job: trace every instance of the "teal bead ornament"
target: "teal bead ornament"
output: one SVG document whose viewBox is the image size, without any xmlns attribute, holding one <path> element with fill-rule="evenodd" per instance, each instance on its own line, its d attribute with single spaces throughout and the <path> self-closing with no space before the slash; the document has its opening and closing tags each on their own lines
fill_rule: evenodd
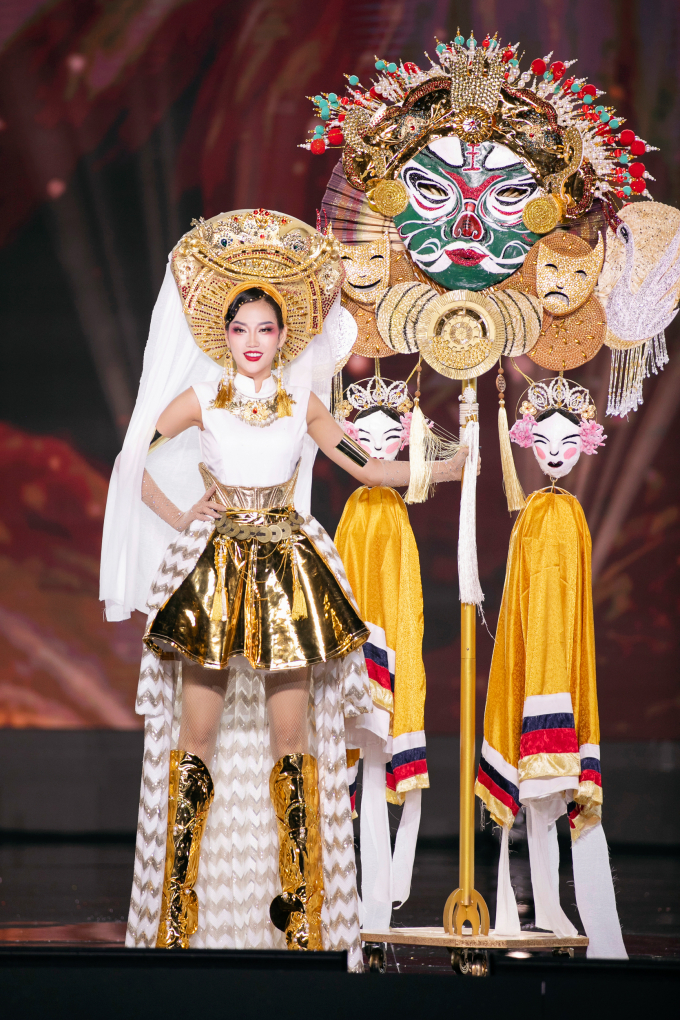
<svg viewBox="0 0 680 1020">
<path fill-rule="evenodd" d="M 442 53 L 446 48 L 445 44 L 441 43 L 439 43 L 436 48 L 437 53 Z M 457 36 L 455 41 L 458 42 L 459 37 L 460 38 L 462 42 L 462 37 Z"/>
<path fill-rule="evenodd" d="M 573 82 L 570 87 L 570 91 L 573 93 L 576 93 L 580 91 L 581 87 L 577 82 Z"/>
<path fill-rule="evenodd" d="M 314 132 L 315 136 L 320 137 L 318 136 L 323 136 L 325 128 L 321 125 L 316 125 L 314 129 Z"/>
<path fill-rule="evenodd" d="M 375 62 L 375 68 L 378 70 L 383 70 L 386 66 L 385 61 L 381 60 L 379 60 Z"/>
<path fill-rule="evenodd" d="M 519 66 L 519 62 L 516 58 L 512 58 L 509 62 L 512 67 L 517 67 Z"/>
<path fill-rule="evenodd" d="M 467 45 L 469 49 L 474 49 L 476 45 L 476 41 L 472 35 L 467 41 Z"/>
<path fill-rule="evenodd" d="M 630 158 L 629 154 L 624 153 L 620 155 L 618 159 L 619 163 L 623 164 L 627 164 L 629 162 Z"/>
<path fill-rule="evenodd" d="M 629 185 L 625 185 L 622 189 L 625 195 L 630 196 L 632 193 L 632 189 Z"/>
<path fill-rule="evenodd" d="M 462 46 L 465 44 L 465 40 L 463 36 L 459 34 L 455 37 L 454 42 L 458 45 Z M 445 46 L 441 45 L 441 50 L 445 50 Z M 439 46 L 438 49 L 439 51 Z"/>
<path fill-rule="evenodd" d="M 354 87 L 359 84 L 359 80 L 358 76 L 354 75 L 351 75 L 348 80 L 349 80 L 349 84 L 353 87 Z"/>
<path fill-rule="evenodd" d="M 604 112 L 605 108 L 603 105 L 599 105 L 595 107 L 595 111 L 598 113 Z"/>
<path fill-rule="evenodd" d="M 606 111 L 604 111 L 600 113 L 600 118 L 599 118 L 601 123 L 605 123 L 609 122 L 611 115 Z"/>
<path fill-rule="evenodd" d="M 319 94 L 318 94 L 314 97 L 314 101 L 318 104 L 321 104 L 325 102 L 325 100 L 323 96 Z"/>
<path fill-rule="evenodd" d="M 583 100 L 584 104 L 590 105 L 593 101 L 593 97 L 589 95 L 584 95 Z"/>
<path fill-rule="evenodd" d="M 328 96 L 328 102 L 333 105 L 337 104 L 338 100 L 338 98 L 337 94 L 333 93 L 329 93 Z"/>
<path fill-rule="evenodd" d="M 609 123 L 609 126 L 614 130 L 618 129 L 620 125 L 620 121 L 616 118 L 612 118 Z"/>
<path fill-rule="evenodd" d="M 328 107 L 321 108 L 321 110 L 319 115 L 321 119 L 325 121 L 330 119 L 330 111 Z"/>
<path fill-rule="evenodd" d="M 390 73 L 395 73 L 397 69 L 397 67 L 396 63 L 392 62 L 387 65 L 387 71 Z"/>
</svg>

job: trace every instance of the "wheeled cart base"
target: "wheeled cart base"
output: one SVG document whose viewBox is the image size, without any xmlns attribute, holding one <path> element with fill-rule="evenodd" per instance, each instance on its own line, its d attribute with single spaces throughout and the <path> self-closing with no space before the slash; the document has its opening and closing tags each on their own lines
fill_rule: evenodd
<svg viewBox="0 0 680 1020">
<path fill-rule="evenodd" d="M 491 930 L 488 935 L 451 935 L 442 927 L 390 929 L 386 931 L 361 931 L 361 938 L 368 957 L 370 970 L 385 973 L 386 969 L 386 958 L 385 949 L 388 944 L 441 947 L 450 953 L 452 967 L 457 973 L 475 976 L 488 976 L 488 952 L 500 950 L 533 952 L 551 950 L 555 954 L 573 955 L 574 949 L 587 947 L 589 940 L 586 936 L 560 937 L 552 933 L 522 932 L 517 935 L 497 935 Z"/>
</svg>

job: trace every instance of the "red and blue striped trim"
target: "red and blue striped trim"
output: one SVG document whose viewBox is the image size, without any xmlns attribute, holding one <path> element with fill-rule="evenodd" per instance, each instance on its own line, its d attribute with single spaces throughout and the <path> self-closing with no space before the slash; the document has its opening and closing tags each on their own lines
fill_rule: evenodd
<svg viewBox="0 0 680 1020">
<path fill-rule="evenodd" d="M 351 808 L 352 816 L 354 817 L 356 810 L 355 804 L 356 804 L 357 781 L 356 774 L 355 775 L 354 780 L 349 783 L 349 792 Z"/>
<path fill-rule="evenodd" d="M 552 712 L 554 713 L 524 716 L 522 723 L 522 735 L 520 741 L 520 758 L 542 753 L 578 753 L 579 749 L 573 713 L 567 712 Z"/>
<path fill-rule="evenodd" d="M 591 757 L 581 758 L 581 770 L 579 782 L 584 782 L 591 781 L 601 788 L 602 784 L 601 768 L 599 759 Z"/>
<path fill-rule="evenodd" d="M 386 781 L 388 789 L 396 792 L 398 785 L 415 776 L 427 774 L 426 748 L 422 746 L 407 749 L 393 754 L 391 761 L 386 764 Z"/>
<path fill-rule="evenodd" d="M 478 771 L 478 782 L 495 798 L 502 804 L 509 808 L 515 817 L 519 810 L 519 788 L 505 777 L 491 765 L 487 759 L 482 754 Z"/>
<path fill-rule="evenodd" d="M 388 662 L 388 657 L 386 649 L 382 648 L 370 641 L 368 641 L 363 644 L 362 648 L 366 662 L 368 676 L 384 689 L 393 693 L 395 680 L 394 673 L 390 672 Z"/>
</svg>

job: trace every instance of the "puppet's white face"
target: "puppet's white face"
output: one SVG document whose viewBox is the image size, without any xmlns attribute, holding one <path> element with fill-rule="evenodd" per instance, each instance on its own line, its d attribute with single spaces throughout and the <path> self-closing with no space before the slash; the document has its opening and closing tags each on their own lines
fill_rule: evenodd
<svg viewBox="0 0 680 1020">
<path fill-rule="evenodd" d="M 581 441 L 579 427 L 559 413 L 555 413 L 532 426 L 534 454 L 543 472 L 552 477 L 557 478 L 566 476 L 578 461 L 581 453 Z"/>
<path fill-rule="evenodd" d="M 400 449 L 404 430 L 402 424 L 381 411 L 376 411 L 354 422 L 358 432 L 358 440 L 370 454 L 373 458 L 391 461 L 395 459 Z"/>
</svg>

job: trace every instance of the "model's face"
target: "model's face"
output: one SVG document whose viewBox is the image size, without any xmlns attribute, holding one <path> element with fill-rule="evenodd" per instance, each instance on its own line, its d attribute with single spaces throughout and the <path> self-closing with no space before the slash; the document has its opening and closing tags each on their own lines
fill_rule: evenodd
<svg viewBox="0 0 680 1020">
<path fill-rule="evenodd" d="M 237 370 L 243 375 L 252 378 L 266 378 L 269 374 L 278 349 L 283 346 L 286 338 L 286 329 L 279 330 L 275 312 L 267 301 L 262 300 L 242 304 L 227 329 L 227 338 Z"/>
<path fill-rule="evenodd" d="M 382 238 L 376 241 L 352 245 L 338 243 L 346 274 L 346 278 L 343 284 L 343 291 L 355 301 L 366 304 L 373 304 L 379 293 L 389 285 L 389 238 Z"/>
<path fill-rule="evenodd" d="M 581 453 L 581 444 L 579 427 L 559 413 L 554 413 L 549 417 L 533 425 L 532 430 L 534 439 L 533 450 L 542 471 L 551 477 L 558 478 L 566 476 L 578 461 Z"/>
<path fill-rule="evenodd" d="M 537 190 L 537 184 L 518 157 L 507 147 L 491 142 L 471 144 L 450 136 L 433 143 L 402 167 L 400 175 L 410 197 L 410 204 L 394 220 L 412 258 L 427 275 L 448 289 L 481 290 L 501 281 L 521 267 L 526 254 L 539 237 L 526 229 L 522 219 L 525 206 Z"/>
<path fill-rule="evenodd" d="M 402 424 L 380 411 L 376 411 L 365 417 L 355 420 L 355 425 L 358 430 L 358 440 L 370 454 L 373 458 L 391 461 L 395 459 L 400 449 L 404 430 Z"/>
</svg>

